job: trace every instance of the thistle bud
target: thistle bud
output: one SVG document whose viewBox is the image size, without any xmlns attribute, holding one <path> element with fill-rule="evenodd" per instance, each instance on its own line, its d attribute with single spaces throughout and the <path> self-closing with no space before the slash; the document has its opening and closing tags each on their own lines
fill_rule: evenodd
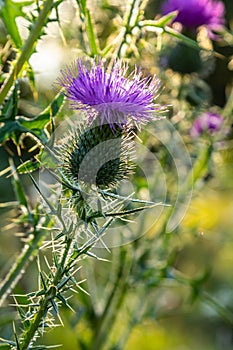
<svg viewBox="0 0 233 350">
<path fill-rule="evenodd" d="M 62 144 L 60 149 L 61 161 L 61 168 L 64 174 L 71 183 L 83 183 L 89 186 L 94 185 L 99 188 L 108 188 L 116 186 L 120 181 L 126 178 L 132 173 L 133 165 L 132 161 L 133 151 L 132 135 L 117 125 L 114 130 L 114 132 L 109 124 L 105 124 L 103 125 L 95 125 L 91 128 L 84 125 L 79 126 L 75 131 L 70 134 L 67 141 Z"/>
</svg>

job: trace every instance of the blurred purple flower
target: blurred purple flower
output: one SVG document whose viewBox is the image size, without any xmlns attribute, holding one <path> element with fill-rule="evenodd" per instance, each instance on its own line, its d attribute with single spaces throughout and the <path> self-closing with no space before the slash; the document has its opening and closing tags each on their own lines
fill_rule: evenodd
<svg viewBox="0 0 233 350">
<path fill-rule="evenodd" d="M 194 122 L 190 132 L 191 136 L 195 138 L 200 136 L 202 133 L 207 132 L 211 134 L 215 133 L 216 131 L 220 130 L 221 127 L 223 123 L 223 119 L 219 114 L 210 112 L 206 112 L 199 116 Z"/>
<path fill-rule="evenodd" d="M 91 123 L 98 118 L 101 125 L 108 123 L 113 130 L 115 125 L 120 127 L 127 126 L 131 126 L 139 128 L 141 124 L 155 118 L 156 113 L 162 108 L 153 101 L 158 97 L 160 88 L 160 82 L 156 76 L 150 77 L 142 78 L 142 72 L 136 68 L 132 73 L 128 75 L 128 66 L 124 64 L 119 60 L 115 61 L 112 69 L 109 72 L 100 58 L 96 64 L 96 60 L 86 61 L 79 59 L 62 71 L 61 76 L 58 80 L 58 84 L 65 89 L 64 93 L 70 102 L 71 108 L 76 109 L 87 110 L 88 120 Z"/>
<path fill-rule="evenodd" d="M 200 26 L 204 25 L 207 29 L 210 37 L 215 39 L 214 31 L 221 30 L 224 26 L 225 22 L 224 15 L 225 10 L 224 5 L 221 1 L 209 0 L 168 0 L 163 3 L 162 8 L 162 13 L 165 14 L 176 10 L 180 11 L 175 19 L 176 22 L 180 22 L 183 26 L 190 30 L 194 30 Z"/>
</svg>

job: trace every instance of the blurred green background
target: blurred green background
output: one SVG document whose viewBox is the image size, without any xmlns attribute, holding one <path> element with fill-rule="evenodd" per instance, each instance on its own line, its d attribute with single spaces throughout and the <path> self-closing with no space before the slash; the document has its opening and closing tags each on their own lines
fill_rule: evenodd
<svg viewBox="0 0 233 350">
<path fill-rule="evenodd" d="M 87 342 L 95 333 L 90 304 L 98 311 L 102 308 L 121 265 L 122 248 L 126 256 L 124 263 L 129 269 L 118 283 L 125 282 L 125 290 L 109 326 L 108 345 L 103 349 L 146 350 L 227 350 L 233 349 L 233 168 L 232 112 L 225 119 L 224 132 L 214 140 L 214 149 L 210 158 L 203 168 L 193 190 L 192 199 L 182 221 L 173 232 L 164 233 L 163 226 L 167 211 L 166 207 L 159 218 L 155 220 L 153 212 L 145 213 L 140 220 L 144 220 L 150 228 L 143 236 L 121 248 L 111 248 L 111 254 L 99 248 L 98 254 L 111 262 L 84 261 L 80 279 L 88 278 L 83 285 L 91 296 L 81 292 L 70 300 L 75 312 L 62 308 L 63 327 L 57 327 L 43 335 L 42 340 L 44 344 L 62 344 L 62 349 L 82 349 L 82 340 Z M 193 163 L 206 145 L 205 136 L 193 141 L 189 134 L 194 118 L 203 109 L 213 108 L 222 113 L 232 90 L 233 64 L 233 43 L 220 42 L 212 43 L 214 50 L 225 57 L 207 57 L 201 73 L 183 74 L 161 66 L 161 58 L 174 43 L 174 38 L 164 35 L 160 49 L 157 36 L 152 33 L 145 33 L 134 42 L 132 38 L 124 54 L 130 65 L 138 64 L 152 73 L 158 74 L 165 88 L 160 98 L 160 103 L 171 106 L 168 118 L 182 137 Z M 53 84 L 59 74 L 59 70 L 76 58 L 85 56 L 82 46 L 80 19 L 77 14 L 77 3 L 68 0 L 62 2 L 59 8 L 59 26 L 56 21 L 49 22 L 30 61 L 34 74 L 34 87 L 26 76 L 21 78 L 22 89 L 19 113 L 31 117 L 42 111 L 55 95 Z M 0 255 L 1 277 L 5 276 L 24 244 L 19 237 L 20 232 L 26 233 L 28 228 L 15 222 L 21 213 L 17 207 L 0 208 Z M 97 35 L 102 49 L 115 39 L 127 6 L 123 1 L 103 1 L 90 2 L 89 7 L 94 20 Z M 163 143 L 145 133 L 142 137 L 143 143 L 158 159 L 166 178 L 168 201 L 175 199 L 177 173 L 168 151 L 169 140 Z M 14 300 L 10 297 L 0 311 L 0 335 L 5 338 L 12 335 L 11 321 L 16 318 L 14 308 L 6 305 Z M 37 283 L 36 262 L 31 262 L 14 291 L 19 293 L 36 289 Z M 9 158 L 13 157 L 19 165 L 16 146 L 8 140 L 0 149 L 0 172 L 9 166 Z M 0 26 L 0 37 L 2 70 L 7 73 L 7 60 L 13 56 L 15 51 L 12 45 L 6 55 L 7 31 L 2 20 Z M 0 203 L 16 200 L 11 177 L 1 175 L 0 180 Z M 159 13 L 161 1 L 151 0 L 145 8 L 145 19 L 154 19 Z M 138 195 L 144 192 L 147 186 L 140 171 L 136 171 L 133 181 Z M 233 0 L 225 0 L 227 25 L 229 30 L 233 31 Z M 35 192 L 26 174 L 19 177 L 32 203 L 35 198 Z M 17 24 L 23 39 L 28 35 L 25 19 L 19 16 Z M 23 159 L 29 158 L 28 145 L 24 141 Z M 154 200 L 159 192 L 160 180 L 158 175 L 155 186 Z M 57 123 L 70 113 L 64 108 L 60 114 Z M 209 75 L 204 73 L 207 66 L 211 69 Z M 154 126 L 149 126 L 152 135 Z"/>
</svg>

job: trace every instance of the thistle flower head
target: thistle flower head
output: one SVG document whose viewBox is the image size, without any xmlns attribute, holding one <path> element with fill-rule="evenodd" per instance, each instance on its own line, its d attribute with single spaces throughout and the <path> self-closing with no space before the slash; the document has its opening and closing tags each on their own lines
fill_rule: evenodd
<svg viewBox="0 0 233 350">
<path fill-rule="evenodd" d="M 179 22 L 185 27 L 192 30 L 196 30 L 200 26 L 204 25 L 207 29 L 210 37 L 214 39 L 216 37 L 212 31 L 217 31 L 222 29 L 224 25 L 225 21 L 224 16 L 224 5 L 221 1 L 211 0 L 168 0 L 163 3 L 162 8 L 162 13 L 166 14 L 173 11 L 178 10 L 178 14 L 174 21 Z"/>
<path fill-rule="evenodd" d="M 156 113 L 160 110 L 159 106 L 155 104 L 155 100 L 158 96 L 160 87 L 160 83 L 157 77 L 150 77 L 142 78 L 142 72 L 136 68 L 131 74 L 127 75 L 128 70 L 128 66 L 123 64 L 120 60 L 115 61 L 113 68 L 109 71 L 101 59 L 88 61 L 84 61 L 79 59 L 61 72 L 61 76 L 58 80 L 58 84 L 65 89 L 64 93 L 70 102 L 71 107 L 74 109 L 88 110 L 88 120 L 90 125 L 96 118 L 101 125 L 108 123 L 113 130 L 116 125 L 120 127 L 129 126 L 140 128 L 141 124 L 152 119 Z"/>
<path fill-rule="evenodd" d="M 198 137 L 205 132 L 212 134 L 213 134 L 218 131 L 221 127 L 223 123 L 223 119 L 219 114 L 211 112 L 206 112 L 201 115 L 195 120 L 191 129 L 190 133 L 193 138 Z"/>
<path fill-rule="evenodd" d="M 126 178 L 131 174 L 133 167 L 132 158 L 133 154 L 132 137 L 130 134 L 126 133 L 120 128 L 116 127 L 114 134 L 108 123 L 103 125 L 96 125 L 91 128 L 87 126 L 82 125 L 69 135 L 68 140 L 61 145 L 60 152 L 60 163 L 62 171 L 71 184 L 82 183 L 89 186 L 93 185 L 99 188 L 110 188 L 115 186 L 122 180 Z"/>
</svg>

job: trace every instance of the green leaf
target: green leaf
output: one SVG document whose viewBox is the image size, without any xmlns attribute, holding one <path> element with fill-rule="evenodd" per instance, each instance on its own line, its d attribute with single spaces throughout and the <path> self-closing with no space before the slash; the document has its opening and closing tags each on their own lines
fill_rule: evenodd
<svg viewBox="0 0 233 350">
<path fill-rule="evenodd" d="M 97 42 L 96 37 L 94 31 L 93 25 L 90 13 L 90 12 L 87 8 L 86 12 L 87 30 L 87 34 L 88 36 L 91 53 L 91 56 L 94 56 L 99 54 L 99 51 Z"/>
<path fill-rule="evenodd" d="M 162 28 L 171 23 L 173 20 L 177 15 L 178 11 L 174 11 L 162 17 L 157 20 L 148 20 L 140 21 L 139 24 L 140 27 L 148 27 L 146 26 L 153 27 Z"/>
<path fill-rule="evenodd" d="M 76 0 L 77 3 L 81 12 L 85 15 L 83 16 L 86 16 L 86 0 Z"/>
<path fill-rule="evenodd" d="M 52 117 L 53 116 L 54 118 L 59 111 L 64 101 L 64 94 L 60 93 L 54 98 L 54 99 L 51 104 Z"/>
<path fill-rule="evenodd" d="M 182 34 L 176 30 L 168 26 L 165 26 L 164 28 L 164 32 L 171 35 L 172 36 L 180 40 L 185 44 L 198 50 L 200 50 L 200 48 L 197 42 L 196 41 L 189 38 Z"/>
<path fill-rule="evenodd" d="M 25 162 L 17 167 L 17 172 L 20 174 L 25 174 L 29 172 L 32 172 L 39 169 L 41 164 L 40 163 L 40 162 L 35 159 L 31 159 L 33 160 L 29 160 Z"/>
<path fill-rule="evenodd" d="M 24 45 L 22 50 L 21 55 L 19 55 L 14 67 L 11 71 L 7 78 L 6 77 L 5 83 L 2 87 L 0 94 L 0 104 L 2 104 L 10 89 L 14 83 L 15 79 L 20 73 L 24 65 L 29 59 L 35 48 L 36 43 L 41 36 L 44 28 L 48 21 L 48 17 L 52 9 L 54 1 L 52 0 L 44 0 L 42 9 L 39 11 L 38 18 L 33 21 L 33 24 L 30 29 L 30 33 Z"/>
<path fill-rule="evenodd" d="M 12 40 L 17 48 L 21 48 L 22 46 L 22 40 L 19 33 L 16 21 L 17 16 L 18 17 L 24 17 L 26 16 L 22 9 L 23 7 L 34 3 L 34 1 L 32 0 L 25 1 L 19 2 L 15 2 L 12 0 L 6 0 L 2 2 L 3 4 L 0 8 L 0 13 L 1 15 L 8 32 L 10 35 Z"/>
<path fill-rule="evenodd" d="M 182 34 L 180 32 L 169 26 L 168 26 L 177 15 L 177 11 L 174 11 L 164 16 L 157 20 L 146 20 L 139 22 L 140 27 L 151 27 L 160 28 L 164 32 L 180 40 L 185 44 L 198 50 L 200 50 L 200 48 L 197 42 Z"/>
<path fill-rule="evenodd" d="M 60 94 L 54 98 L 54 99 L 50 105 L 42 112 L 36 117 L 32 119 L 22 117 L 17 119 L 18 120 L 22 126 L 26 128 L 30 131 L 30 130 L 36 132 L 37 134 L 39 130 L 42 129 L 50 122 L 51 118 L 56 116 L 62 105 L 64 100 L 64 95 Z"/>
<path fill-rule="evenodd" d="M 5 104 L 2 109 L 0 118 L 0 122 L 3 122 L 7 120 L 15 120 L 18 110 L 18 101 L 19 89 L 19 85 L 18 81 L 16 81 L 14 89 L 11 95 Z"/>
<path fill-rule="evenodd" d="M 43 144 L 47 143 L 48 139 L 48 134 L 45 130 L 45 126 L 50 122 L 50 115 L 39 115 L 39 116 L 33 119 L 30 119 L 22 117 L 18 118 L 20 125 L 25 130 L 30 133 L 37 137 Z"/>
<path fill-rule="evenodd" d="M 80 0 L 80 1 L 84 15 L 86 12 L 86 0 Z"/>
<path fill-rule="evenodd" d="M 0 144 L 13 136 L 18 133 L 27 132 L 28 130 L 24 128 L 16 121 L 8 121 L 10 122 L 6 122 L 3 127 L 0 128 Z"/>
<path fill-rule="evenodd" d="M 25 195 L 24 189 L 23 189 L 17 176 L 14 176 L 13 179 L 13 185 L 14 191 L 18 200 L 20 205 L 22 205 L 26 208 L 28 208 L 28 203 L 27 199 Z"/>
<path fill-rule="evenodd" d="M 45 126 L 50 122 L 52 121 L 52 118 L 56 116 L 60 109 L 63 103 L 64 99 L 64 95 L 60 93 L 54 98 L 54 99 L 48 107 L 35 118 L 31 119 L 25 118 L 22 117 L 18 119 L 20 123 L 23 127 L 28 129 L 28 132 L 30 132 L 40 139 L 44 144 L 48 142 L 48 136 L 45 130 Z"/>
<path fill-rule="evenodd" d="M 0 121 L 5 121 L 5 123 L 0 130 L 0 144 L 7 139 L 12 138 L 18 143 L 21 133 L 30 133 L 40 140 L 45 145 L 48 141 L 48 134 L 45 128 L 48 123 L 52 121 L 52 118 L 56 116 L 61 107 L 65 97 L 61 94 L 57 95 L 49 106 L 41 113 L 37 117 L 33 118 L 17 117 L 15 121 L 15 119 L 17 99 L 16 94 L 17 89 L 16 87 L 12 95 L 12 102 L 9 102 L 4 108 L 4 119 L 0 119 Z M 7 116 L 7 122 L 5 120 Z"/>
</svg>

